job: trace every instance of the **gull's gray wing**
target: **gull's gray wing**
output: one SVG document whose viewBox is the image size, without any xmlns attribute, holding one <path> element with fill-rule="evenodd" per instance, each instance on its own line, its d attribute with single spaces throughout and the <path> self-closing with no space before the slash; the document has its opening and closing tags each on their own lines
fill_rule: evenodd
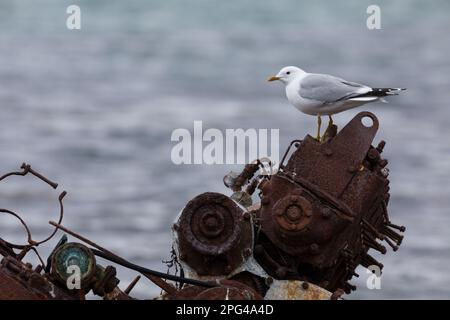
<svg viewBox="0 0 450 320">
<path fill-rule="evenodd" d="M 299 93 L 301 97 L 326 103 L 331 103 L 348 99 L 368 92 L 372 89 L 362 84 L 346 81 L 346 80 L 329 75 L 321 74 L 309 74 L 301 80 L 299 88 Z"/>
</svg>

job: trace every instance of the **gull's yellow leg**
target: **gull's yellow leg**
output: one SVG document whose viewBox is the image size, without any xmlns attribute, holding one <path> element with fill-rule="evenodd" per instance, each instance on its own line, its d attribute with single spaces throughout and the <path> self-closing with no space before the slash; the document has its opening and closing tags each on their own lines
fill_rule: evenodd
<svg viewBox="0 0 450 320">
<path fill-rule="evenodd" d="M 321 138 L 320 140 L 320 129 L 322 121 L 321 122 L 321 117 L 322 116 L 318 115 L 317 122 L 317 135 L 316 139 L 320 142 Z"/>
</svg>

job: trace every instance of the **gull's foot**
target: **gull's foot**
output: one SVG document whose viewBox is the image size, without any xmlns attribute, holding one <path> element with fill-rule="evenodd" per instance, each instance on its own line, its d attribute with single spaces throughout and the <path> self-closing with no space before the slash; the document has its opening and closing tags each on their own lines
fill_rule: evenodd
<svg viewBox="0 0 450 320">
<path fill-rule="evenodd" d="M 330 114 L 329 117 L 329 122 L 324 134 L 321 139 L 321 142 L 323 142 L 327 141 L 332 138 L 337 134 L 337 127 L 334 123 L 332 118 Z"/>
<path fill-rule="evenodd" d="M 321 142 L 325 142 L 331 139 L 336 136 L 337 132 L 337 126 L 333 124 L 332 124 L 328 126 L 323 136 L 322 137 Z"/>
</svg>

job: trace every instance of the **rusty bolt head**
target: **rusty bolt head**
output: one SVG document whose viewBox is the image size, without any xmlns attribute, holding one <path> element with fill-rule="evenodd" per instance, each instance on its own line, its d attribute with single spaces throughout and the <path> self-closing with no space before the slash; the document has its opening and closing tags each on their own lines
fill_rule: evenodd
<svg viewBox="0 0 450 320">
<path fill-rule="evenodd" d="M 29 279 L 29 283 L 31 286 L 36 288 L 45 286 L 47 283 L 45 279 L 45 278 L 33 273 L 34 274 L 31 274 Z"/>
<path fill-rule="evenodd" d="M 295 231 L 297 228 L 297 224 L 295 223 L 290 223 L 288 226 L 288 230 Z"/>
<path fill-rule="evenodd" d="M 370 160 L 374 161 L 379 159 L 380 156 L 378 151 L 376 150 L 378 149 L 373 148 L 369 150 L 367 156 Z"/>
<path fill-rule="evenodd" d="M 270 286 L 273 282 L 274 281 L 272 277 L 268 276 L 270 277 L 265 278 L 265 281 L 266 285 Z"/>
<path fill-rule="evenodd" d="M 311 254 L 315 255 L 319 254 L 320 250 L 319 245 L 315 243 L 314 243 L 310 245 L 310 250 Z"/>
<path fill-rule="evenodd" d="M 299 231 L 305 228 L 310 222 L 312 214 L 312 206 L 310 202 L 304 198 L 298 195 L 290 195 L 276 202 L 272 215 L 273 213 L 277 224 L 283 229 L 291 231 Z"/>
<path fill-rule="evenodd" d="M 292 222 L 298 221 L 301 217 L 303 212 L 301 208 L 297 206 L 293 205 L 290 205 L 286 210 L 286 215 L 289 221 L 290 220 Z"/>
<path fill-rule="evenodd" d="M 179 229 L 179 225 L 176 223 L 175 222 L 172 226 L 172 227 L 174 231 L 178 231 Z"/>
<path fill-rule="evenodd" d="M 252 252 L 253 251 L 249 248 L 246 248 L 244 251 L 244 256 L 247 257 L 251 256 Z"/>
<path fill-rule="evenodd" d="M 384 140 L 380 141 L 380 142 L 376 148 L 380 154 L 382 152 L 385 146 L 386 142 Z"/>
<path fill-rule="evenodd" d="M 224 231 L 225 227 L 225 223 L 223 215 L 215 212 L 211 213 L 207 213 L 203 215 L 199 222 L 198 226 L 200 231 L 204 237 L 209 238 L 214 238 L 221 234 Z"/>
<path fill-rule="evenodd" d="M 304 282 L 302 283 L 302 287 L 304 290 L 308 290 L 309 288 L 309 283 L 308 282 Z"/>
<path fill-rule="evenodd" d="M 37 265 L 34 271 L 39 274 L 43 269 L 42 265 L 40 264 L 38 265 Z"/>
</svg>

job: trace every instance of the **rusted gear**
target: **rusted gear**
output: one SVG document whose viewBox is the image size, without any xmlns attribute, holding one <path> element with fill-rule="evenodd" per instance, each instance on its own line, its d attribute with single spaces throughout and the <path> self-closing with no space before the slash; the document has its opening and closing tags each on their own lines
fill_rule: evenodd
<svg viewBox="0 0 450 320">
<path fill-rule="evenodd" d="M 217 193 L 205 193 L 196 197 L 187 204 L 174 228 L 178 236 L 180 260 L 184 262 L 200 275 L 226 275 L 230 273 L 243 262 L 251 254 L 253 243 L 252 223 L 245 213 L 235 202 L 225 195 Z"/>
<path fill-rule="evenodd" d="M 307 189 L 300 186 L 289 176 L 281 172 L 274 176 L 264 188 L 261 208 L 262 228 L 265 235 L 281 250 L 296 257 L 301 257 L 316 266 L 324 267 L 326 263 L 336 257 L 339 253 L 332 250 L 328 251 L 321 245 L 331 242 L 332 238 L 337 236 L 352 221 L 352 217 L 330 204 L 325 205 L 324 201 L 313 194 Z M 275 277 L 280 278 L 275 272 Z"/>
<path fill-rule="evenodd" d="M 302 196 L 292 194 L 294 195 L 287 196 L 277 201 L 273 209 L 273 214 L 277 222 L 282 229 L 290 231 L 299 231 L 303 229 L 308 225 L 311 220 L 313 212 L 311 203 Z"/>
</svg>

